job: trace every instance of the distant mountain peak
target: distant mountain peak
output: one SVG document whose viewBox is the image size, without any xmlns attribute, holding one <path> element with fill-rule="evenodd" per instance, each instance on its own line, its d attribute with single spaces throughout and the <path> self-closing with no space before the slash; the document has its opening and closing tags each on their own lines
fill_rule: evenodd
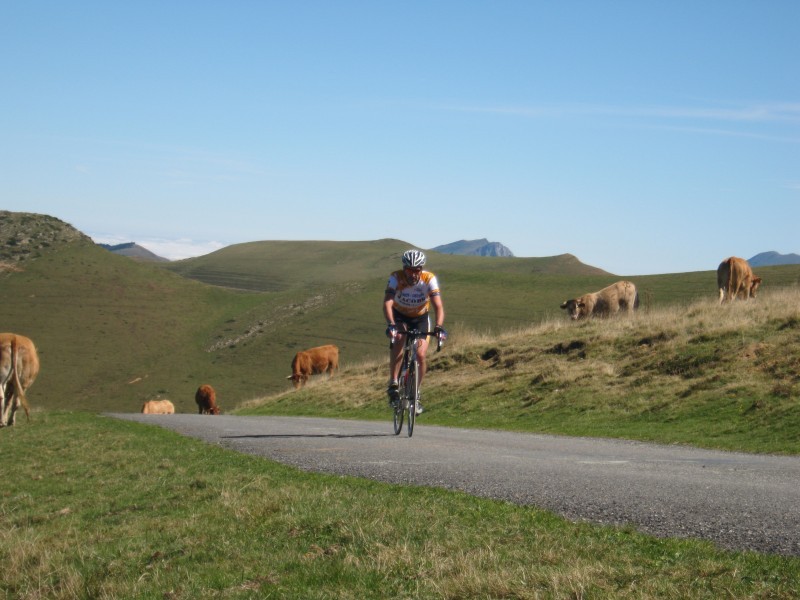
<svg viewBox="0 0 800 600">
<path fill-rule="evenodd" d="M 773 251 L 768 251 L 757 254 L 748 260 L 749 264 L 753 267 L 782 265 L 793 264 L 800 264 L 800 255 L 792 253 L 793 254 L 783 254 Z"/>
<path fill-rule="evenodd" d="M 168 259 L 159 256 L 134 242 L 128 242 L 126 243 L 112 245 L 99 243 L 99 246 L 113 253 L 139 260 L 162 262 L 168 261 Z"/>
<path fill-rule="evenodd" d="M 498 242 L 490 242 L 485 238 L 475 240 L 462 240 L 448 244 L 435 247 L 432 250 L 446 254 L 468 255 L 501 257 L 514 257 L 513 253 L 505 246 Z"/>
</svg>

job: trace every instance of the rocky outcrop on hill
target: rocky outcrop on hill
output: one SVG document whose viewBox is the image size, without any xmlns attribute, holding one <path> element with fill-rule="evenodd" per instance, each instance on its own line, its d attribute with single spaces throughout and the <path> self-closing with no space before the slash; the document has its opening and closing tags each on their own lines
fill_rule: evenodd
<svg viewBox="0 0 800 600">
<path fill-rule="evenodd" d="M 477 240 L 463 240 L 433 248 L 432 250 L 447 254 L 470 255 L 500 257 L 514 257 L 513 253 L 506 247 L 502 244 L 498 242 L 490 242 L 484 238 Z"/>
<path fill-rule="evenodd" d="M 76 242 L 93 243 L 90 238 L 70 225 L 54 217 L 39 214 L 4 211 L 0 211 L 0 261 L 8 263 L 20 262 L 40 256 L 46 250 L 63 244 Z"/>
</svg>

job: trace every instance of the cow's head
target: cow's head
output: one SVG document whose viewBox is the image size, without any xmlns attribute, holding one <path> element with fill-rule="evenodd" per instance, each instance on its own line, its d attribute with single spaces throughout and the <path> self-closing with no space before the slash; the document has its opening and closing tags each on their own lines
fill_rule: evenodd
<svg viewBox="0 0 800 600">
<path fill-rule="evenodd" d="M 752 280 L 750 290 L 750 297 L 755 297 L 756 293 L 759 288 L 761 283 L 762 283 L 762 278 L 758 277 L 754 277 Z"/>
<path fill-rule="evenodd" d="M 304 383 L 306 378 L 302 374 L 296 373 L 286 378 L 292 381 L 295 389 L 299 389 Z"/>
<path fill-rule="evenodd" d="M 213 406 L 209 409 L 209 413 L 212 415 L 218 415 L 220 414 L 220 410 L 218 406 Z"/>
<path fill-rule="evenodd" d="M 560 306 L 561 309 L 565 309 L 572 320 L 577 320 L 586 315 L 586 305 L 581 298 L 564 301 Z"/>
</svg>

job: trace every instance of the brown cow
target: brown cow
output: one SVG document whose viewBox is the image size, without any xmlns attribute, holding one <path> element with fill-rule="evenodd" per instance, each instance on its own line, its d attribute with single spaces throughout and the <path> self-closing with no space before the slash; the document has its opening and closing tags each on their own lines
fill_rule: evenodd
<svg viewBox="0 0 800 600">
<path fill-rule="evenodd" d="M 298 352 L 295 356 L 292 362 L 292 372 L 294 373 L 286 378 L 292 381 L 296 389 L 302 387 L 312 374 L 319 374 L 327 372 L 329 376 L 333 376 L 334 371 L 338 369 L 339 353 L 338 347 L 334 345 L 325 345 Z"/>
<path fill-rule="evenodd" d="M 203 414 L 216 415 L 220 414 L 220 410 L 216 402 L 216 393 L 212 386 L 207 384 L 202 384 L 197 390 L 195 396 L 195 400 L 198 406 L 199 414 Z"/>
<path fill-rule="evenodd" d="M 15 425 L 16 412 L 21 406 L 25 411 L 28 422 L 30 412 L 25 392 L 33 383 L 38 374 L 40 366 L 38 355 L 35 346 L 31 340 L 24 336 L 12 333 L 0 333 L 0 427 Z"/>
<path fill-rule="evenodd" d="M 638 293 L 634 284 L 628 281 L 620 281 L 594 293 L 589 293 L 574 299 L 563 302 L 559 307 L 566 310 L 572 320 L 576 320 L 587 317 L 594 316 L 606 317 L 617 313 L 624 308 L 628 314 L 632 314 L 639 304 Z"/>
<path fill-rule="evenodd" d="M 731 302 L 738 297 L 748 299 L 755 296 L 762 281 L 760 277 L 755 276 L 748 262 L 744 259 L 736 257 L 731 257 L 721 262 L 717 270 L 717 283 L 719 291 L 719 303 L 723 303 L 727 296 L 727 301 Z"/>
<path fill-rule="evenodd" d="M 173 403 L 169 400 L 163 399 L 161 400 L 152 400 L 144 402 L 141 412 L 144 414 L 175 414 L 175 409 Z"/>
</svg>

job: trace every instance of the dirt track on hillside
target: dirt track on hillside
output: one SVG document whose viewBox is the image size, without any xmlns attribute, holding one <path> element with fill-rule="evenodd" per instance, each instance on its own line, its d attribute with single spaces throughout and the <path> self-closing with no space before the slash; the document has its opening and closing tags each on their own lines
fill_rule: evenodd
<svg viewBox="0 0 800 600">
<path fill-rule="evenodd" d="M 418 421 L 413 438 L 392 435 L 388 412 L 386 422 L 345 421 L 313 418 L 113 414 L 117 418 L 150 423 L 236 451 L 261 456 L 305 470 L 368 478 L 387 482 L 439 487 L 546 509 L 573 520 L 584 520 L 607 525 L 631 524 L 643 532 L 662 537 L 692 537 L 711 540 L 723 548 L 800 556 L 800 457 L 781 457 L 710 451 L 633 442 L 444 428 L 424 425 L 424 414 Z"/>
</svg>

